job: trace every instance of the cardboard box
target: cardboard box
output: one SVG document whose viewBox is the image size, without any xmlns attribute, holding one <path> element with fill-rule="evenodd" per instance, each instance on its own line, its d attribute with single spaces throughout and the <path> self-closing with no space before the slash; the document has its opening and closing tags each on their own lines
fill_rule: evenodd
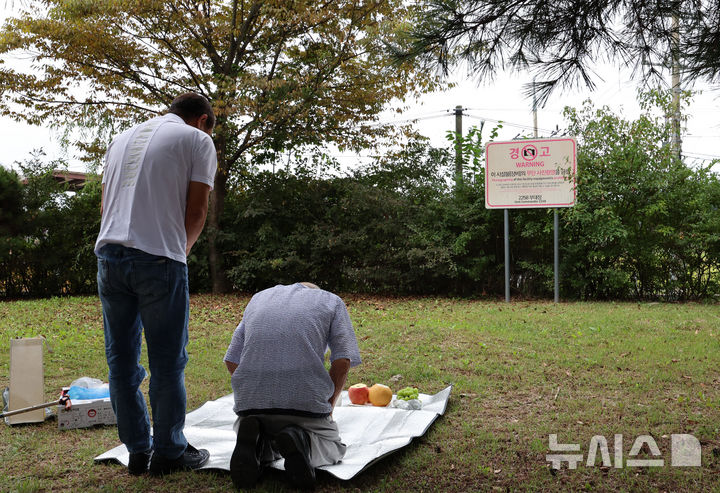
<svg viewBox="0 0 720 493">
<path fill-rule="evenodd" d="M 116 418 L 111 406 L 110 397 L 102 399 L 94 400 L 72 400 L 72 406 L 70 410 L 66 410 L 63 406 L 58 406 L 58 429 L 70 429 L 91 427 L 97 425 L 112 425 L 116 424 Z"/>
</svg>

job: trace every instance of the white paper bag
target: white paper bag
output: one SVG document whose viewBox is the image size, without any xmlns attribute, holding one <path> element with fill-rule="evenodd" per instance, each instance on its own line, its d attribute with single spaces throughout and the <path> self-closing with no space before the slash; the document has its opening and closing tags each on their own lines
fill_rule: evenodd
<svg viewBox="0 0 720 493">
<path fill-rule="evenodd" d="M 44 397 L 43 338 L 26 338 L 22 339 L 10 339 L 10 386 L 8 410 L 11 411 L 44 403 Z M 30 423 L 43 422 L 45 418 L 45 409 L 36 410 L 8 417 L 10 424 Z"/>
</svg>

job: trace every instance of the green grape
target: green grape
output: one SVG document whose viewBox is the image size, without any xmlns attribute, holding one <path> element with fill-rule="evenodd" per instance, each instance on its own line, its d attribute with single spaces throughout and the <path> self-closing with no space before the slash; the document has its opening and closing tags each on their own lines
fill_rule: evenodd
<svg viewBox="0 0 720 493">
<path fill-rule="evenodd" d="M 419 392 L 417 388 L 411 387 L 407 387 L 402 389 L 397 392 L 397 398 L 401 400 L 408 400 L 417 399 L 419 396 Z"/>
</svg>

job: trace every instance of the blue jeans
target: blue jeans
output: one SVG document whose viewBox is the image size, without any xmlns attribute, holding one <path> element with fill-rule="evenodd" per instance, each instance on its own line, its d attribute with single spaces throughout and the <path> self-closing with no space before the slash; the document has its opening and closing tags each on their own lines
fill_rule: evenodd
<svg viewBox="0 0 720 493">
<path fill-rule="evenodd" d="M 186 347 L 188 340 L 189 297 L 187 268 L 185 264 L 165 257 L 152 255 L 139 250 L 109 243 L 98 251 L 98 288 L 103 311 L 106 356 L 109 368 L 110 400 L 116 416 L 119 437 L 130 453 L 144 452 L 153 449 L 156 454 L 173 460 L 183 454 L 188 444 L 183 431 L 185 422 L 186 398 L 184 371 L 188 358 Z M 143 328 L 147 345 L 150 379 L 149 394 L 153 417 L 153 432 L 151 437 L 147 406 L 140 385 L 147 373 L 140 363 L 141 339 Z"/>
</svg>

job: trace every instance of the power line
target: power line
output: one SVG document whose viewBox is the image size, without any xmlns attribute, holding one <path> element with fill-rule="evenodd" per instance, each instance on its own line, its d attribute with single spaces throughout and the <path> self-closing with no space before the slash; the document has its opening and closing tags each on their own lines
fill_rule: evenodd
<svg viewBox="0 0 720 493">
<path fill-rule="evenodd" d="M 692 152 L 684 152 L 683 150 L 683 155 L 694 159 L 704 160 L 705 161 L 720 160 L 720 156 L 716 155 L 707 154 Z"/>
<path fill-rule="evenodd" d="M 477 116 L 475 115 L 465 114 L 467 117 L 481 121 L 487 121 L 501 124 L 504 126 L 508 126 L 518 128 L 525 130 L 533 131 L 535 127 L 526 125 L 505 121 L 507 120 L 499 120 L 486 117 Z M 556 130 L 537 128 L 544 133 L 552 133 L 558 131 Z"/>
<path fill-rule="evenodd" d="M 507 126 L 519 128 L 532 131 L 534 127 L 517 123 L 510 122 L 506 120 L 499 120 L 487 117 L 479 116 L 468 113 L 463 113 L 463 116 L 480 121 L 487 121 L 496 123 L 500 123 Z M 430 114 L 428 116 L 415 118 L 393 122 L 389 122 L 385 124 L 395 124 L 415 122 L 439 118 L 447 116 L 454 116 L 455 109 L 451 109 L 447 110 L 443 110 L 445 114 L 436 115 Z M 538 130 L 548 134 L 557 132 L 557 129 L 538 128 Z M 477 110 L 473 108 L 463 108 L 463 111 Z"/>
<path fill-rule="evenodd" d="M 487 107 L 483 108 L 465 108 L 465 110 L 472 111 L 503 111 L 524 112 L 528 112 L 528 108 L 518 108 L 498 107 Z"/>
<path fill-rule="evenodd" d="M 445 110 L 441 110 L 440 112 L 436 111 L 415 117 L 409 118 L 402 120 L 394 120 L 363 125 L 369 127 L 375 127 L 389 125 L 397 125 L 439 118 L 449 116 Z"/>
</svg>

